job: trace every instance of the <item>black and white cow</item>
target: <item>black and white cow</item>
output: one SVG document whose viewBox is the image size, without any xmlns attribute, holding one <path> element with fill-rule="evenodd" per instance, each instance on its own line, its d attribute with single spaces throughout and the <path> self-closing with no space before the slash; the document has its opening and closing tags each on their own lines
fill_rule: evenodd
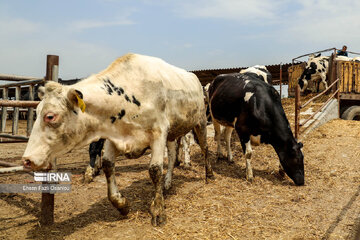
<svg viewBox="0 0 360 240">
<path fill-rule="evenodd" d="M 202 87 L 197 77 L 193 74 L 169 64 L 158 58 L 134 54 L 127 54 L 115 61 L 105 70 L 71 86 L 64 86 L 54 82 L 47 83 L 44 88 L 39 88 L 39 95 L 42 100 L 37 107 L 37 117 L 23 156 L 24 167 L 36 170 L 52 168 L 49 160 L 72 150 L 86 145 L 101 138 L 106 139 L 104 146 L 104 153 L 102 166 L 107 180 L 109 201 L 125 216 L 129 210 L 129 204 L 125 197 L 119 192 L 115 178 L 115 157 L 119 154 L 123 154 L 129 158 L 139 158 L 149 147 L 152 151 L 149 167 L 149 174 L 155 188 L 155 195 L 150 207 L 150 213 L 152 217 L 152 224 L 156 226 L 164 224 L 166 220 L 163 192 L 163 163 L 165 146 L 169 151 L 169 159 L 168 170 L 165 177 L 165 187 L 169 187 L 175 160 L 175 140 L 193 129 L 198 138 L 205 162 L 206 178 L 213 178 L 213 173 L 207 155 L 206 130 L 206 118 Z"/>
<path fill-rule="evenodd" d="M 223 74 L 214 79 L 209 89 L 210 107 L 213 120 L 224 126 L 230 127 L 235 129 L 240 139 L 242 147 L 246 160 L 246 176 L 248 180 L 252 181 L 253 177 L 250 158 L 252 154 L 250 136 L 260 136 L 262 143 L 271 144 L 277 153 L 281 164 L 287 175 L 298 185 L 304 185 L 304 171 L 303 154 L 301 150 L 302 144 L 297 142 L 293 135 L 288 121 L 282 108 L 280 96 L 274 88 L 265 82 L 251 76 L 244 74 Z"/>
<path fill-rule="evenodd" d="M 215 121 L 214 120 L 215 139 L 217 143 L 217 159 L 219 160 L 224 158 L 221 147 L 221 133 L 223 133 L 226 144 L 227 156 L 227 160 L 231 163 L 233 162 L 233 158 L 231 148 L 231 136 L 234 129 L 233 127 L 225 126 L 223 127 L 226 129 L 221 130 L 220 124 Z M 259 65 L 255 65 L 255 66 L 244 69 L 240 71 L 240 74 L 246 75 L 249 80 L 255 79 L 263 81 L 271 85 L 272 85 L 272 76 L 265 66 Z M 252 145 L 259 145 L 260 143 L 260 138 L 255 136 L 251 136 L 251 141 Z"/>
<path fill-rule="evenodd" d="M 259 78 L 263 81 L 271 85 L 272 85 L 272 76 L 265 66 L 261 65 L 257 65 L 241 70 L 240 73 L 249 75 L 250 76 L 258 77 Z"/>
<path fill-rule="evenodd" d="M 327 86 L 326 77 L 328 72 L 329 66 L 329 57 L 325 56 L 320 56 L 320 54 L 316 55 L 317 56 L 311 55 L 309 58 L 307 62 L 304 70 L 298 81 L 298 83 L 300 87 L 301 92 L 303 92 L 307 89 L 309 81 L 313 81 L 315 83 L 314 85 L 315 89 L 312 90 L 318 92 L 320 88 L 320 82 L 322 83 L 324 88 L 326 89 L 328 85 Z"/>
</svg>

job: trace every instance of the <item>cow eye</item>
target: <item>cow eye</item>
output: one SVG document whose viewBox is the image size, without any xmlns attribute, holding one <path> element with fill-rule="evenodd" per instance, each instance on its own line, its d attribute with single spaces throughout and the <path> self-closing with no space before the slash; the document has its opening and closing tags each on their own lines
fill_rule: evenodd
<svg viewBox="0 0 360 240">
<path fill-rule="evenodd" d="M 56 116 L 58 116 L 54 113 L 50 113 L 52 112 L 48 113 L 44 116 L 44 122 L 49 123 L 51 123 L 55 121 L 56 120 Z"/>
</svg>

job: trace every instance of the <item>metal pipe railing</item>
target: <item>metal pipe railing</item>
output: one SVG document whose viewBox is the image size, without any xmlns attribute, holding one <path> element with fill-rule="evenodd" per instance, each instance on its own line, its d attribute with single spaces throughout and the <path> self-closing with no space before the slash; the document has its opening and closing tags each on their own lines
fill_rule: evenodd
<svg viewBox="0 0 360 240">
<path fill-rule="evenodd" d="M 312 98 L 302 105 L 301 104 L 300 109 L 304 108 L 305 107 L 313 101 L 315 100 L 327 92 L 335 83 L 339 82 L 340 79 L 339 78 L 333 82 L 330 86 L 320 93 Z"/>
<path fill-rule="evenodd" d="M 330 102 L 332 98 L 337 97 L 338 100 L 339 96 L 340 88 L 339 83 L 340 79 L 338 78 L 329 86 L 323 91 L 312 98 L 302 105 L 300 105 L 300 88 L 298 85 L 296 86 L 295 99 L 295 136 L 297 139 L 300 133 L 300 127 L 304 126 L 307 122 L 308 122 L 318 113 L 323 110 L 326 105 Z M 301 123 L 300 122 L 300 110 L 305 107 L 316 99 L 323 95 L 324 94 L 332 88 L 336 83 L 338 83 L 335 91 L 334 92 L 322 106 L 316 111 L 307 119 Z"/>
</svg>

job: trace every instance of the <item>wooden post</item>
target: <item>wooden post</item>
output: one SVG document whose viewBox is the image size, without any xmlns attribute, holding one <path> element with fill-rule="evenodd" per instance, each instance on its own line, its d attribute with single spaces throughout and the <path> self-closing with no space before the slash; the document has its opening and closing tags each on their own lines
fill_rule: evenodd
<svg viewBox="0 0 360 240">
<path fill-rule="evenodd" d="M 14 107 L 13 112 L 13 116 L 12 133 L 13 135 L 17 135 L 18 133 L 18 129 L 19 113 L 19 107 Z M 15 100 L 20 100 L 20 95 L 21 89 L 19 85 L 15 90 Z"/>
<path fill-rule="evenodd" d="M 54 223 L 54 194 L 46 193 L 42 193 L 41 210 L 41 214 L 40 221 L 41 225 L 50 225 Z M 59 57 L 55 55 L 47 55 L 46 78 L 45 76 L 45 81 L 52 80 L 54 77 L 54 73 L 56 74 L 56 70 L 55 72 L 53 72 L 54 66 L 58 66 L 59 64 Z M 44 185 L 47 182 L 43 182 Z"/>
<path fill-rule="evenodd" d="M 7 111 L 7 107 L 2 106 L 2 110 L 1 123 L 1 132 L 5 132 L 6 125 Z M 3 98 L 4 100 L 8 100 L 8 88 L 3 88 Z"/>
<path fill-rule="evenodd" d="M 34 119 L 34 108 L 30 107 L 29 109 L 28 107 L 27 120 L 27 136 L 30 136 L 33 125 Z M 34 101 L 34 85 L 30 85 L 29 88 L 29 99 L 30 101 Z"/>
<path fill-rule="evenodd" d="M 299 135 L 299 129 L 300 111 L 300 89 L 299 85 L 296 85 L 295 90 L 295 138 L 298 139 Z"/>
</svg>

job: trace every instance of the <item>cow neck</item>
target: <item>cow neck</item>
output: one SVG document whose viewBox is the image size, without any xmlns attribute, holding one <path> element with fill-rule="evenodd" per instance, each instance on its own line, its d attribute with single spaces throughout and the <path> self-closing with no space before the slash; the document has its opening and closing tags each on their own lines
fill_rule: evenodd
<svg viewBox="0 0 360 240">
<path fill-rule="evenodd" d="M 270 143 L 273 147 L 277 153 L 280 159 L 280 160 L 284 160 L 285 156 L 289 153 L 296 142 L 296 141 L 291 130 L 289 123 L 284 115 L 285 119 L 276 122 L 276 126 L 274 126 L 272 131 L 272 135 L 270 139 Z"/>
</svg>

